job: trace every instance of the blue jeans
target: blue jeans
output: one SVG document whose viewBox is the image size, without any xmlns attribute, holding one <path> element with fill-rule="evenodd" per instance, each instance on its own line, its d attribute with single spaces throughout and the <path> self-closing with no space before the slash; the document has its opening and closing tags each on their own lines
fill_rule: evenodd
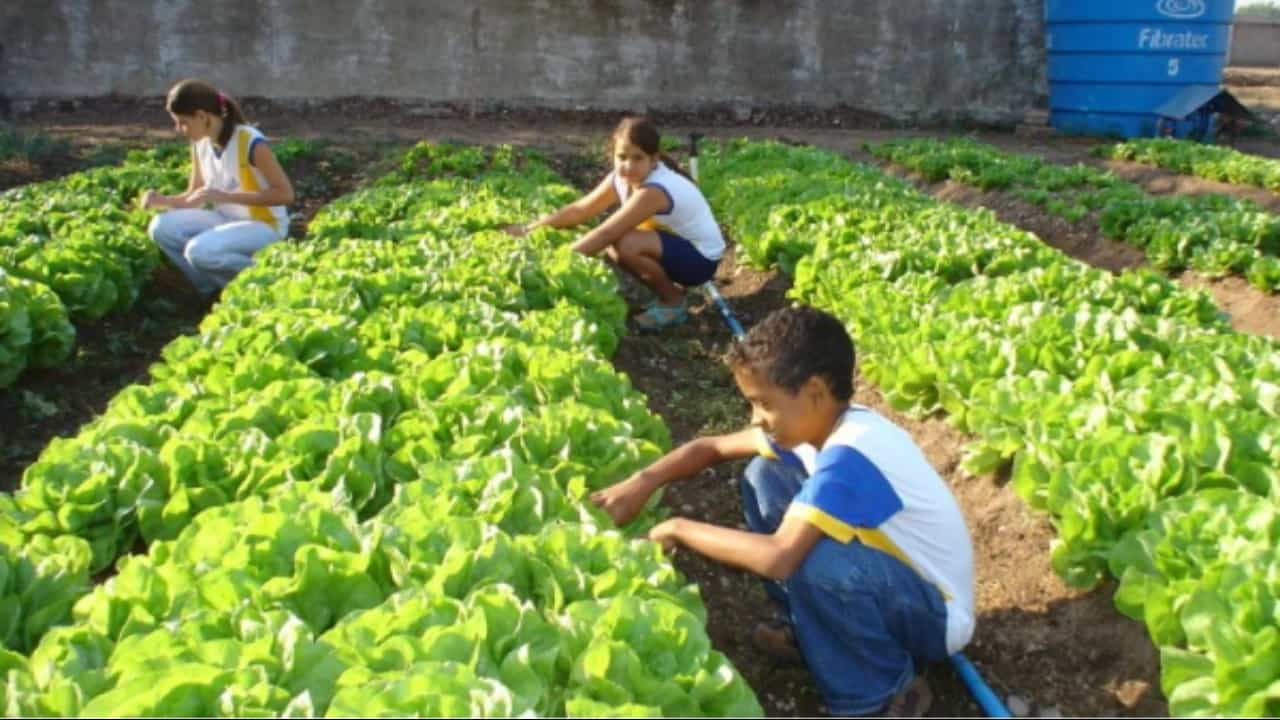
<svg viewBox="0 0 1280 720">
<path fill-rule="evenodd" d="M 845 545 L 825 535 L 791 576 L 781 583 L 766 581 L 766 590 L 787 612 L 803 657 L 832 715 L 861 715 L 878 711 L 909 684 L 923 665 L 946 659 L 946 608 L 940 592 L 897 558 L 854 540 Z M 783 463 L 759 457 L 750 462 L 740 483 L 747 525 L 756 533 L 773 533 L 778 528 L 787 509 L 806 476 L 803 471 Z"/>
<path fill-rule="evenodd" d="M 201 209 L 176 209 L 164 212 L 153 219 L 149 227 L 150 236 L 162 251 L 189 280 L 200 294 L 207 296 L 228 284 L 239 272 L 252 264 L 254 253 L 283 238 L 280 233 L 265 223 L 257 221 L 238 221 L 213 211 Z"/>
</svg>

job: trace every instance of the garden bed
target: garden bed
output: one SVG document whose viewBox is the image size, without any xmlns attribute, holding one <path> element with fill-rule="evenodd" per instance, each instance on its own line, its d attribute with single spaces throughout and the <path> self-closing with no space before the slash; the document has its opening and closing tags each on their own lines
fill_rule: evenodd
<svg viewBox="0 0 1280 720">
<path fill-rule="evenodd" d="M 909 430 L 960 500 L 973 535 L 977 568 L 978 631 L 967 653 L 1002 697 L 1016 695 L 1035 713 L 1078 715 L 1160 715 L 1168 712 L 1159 690 L 1159 657 L 1141 625 L 1120 615 L 1112 604 L 1110 583 L 1086 593 L 1069 587 L 1050 569 L 1048 549 L 1054 533 L 1046 518 L 1029 510 L 1001 478 L 970 478 L 958 467 L 965 437 L 936 417 L 915 421 L 891 410 L 876 387 L 860 380 L 856 400 L 891 417 Z M 146 368 L 170 339 L 193 328 L 201 317 L 176 290 L 151 285 L 131 314 L 105 319 L 100 330 L 85 332 L 73 366 L 25 377 L 0 395 L 0 416 L 6 417 L 5 446 L 19 449 L 0 457 L 0 482 L 13 483 L 50 436 L 68 434 L 98 413 L 121 386 L 145 378 Z M 353 107 L 351 118 L 283 113 L 259 116 L 269 133 L 328 140 L 354 153 L 358 161 L 331 173 L 332 160 L 311 160 L 289 170 L 295 184 L 314 183 L 315 192 L 302 196 L 297 229 L 327 200 L 352 188 L 392 145 L 422 138 L 536 145 L 552 152 L 552 166 L 580 187 L 592 186 L 605 172 L 600 146 L 615 117 L 515 120 L 413 117 L 375 105 Z M 658 336 L 626 335 L 613 361 L 648 398 L 649 408 L 665 420 L 675 444 L 705 433 L 737 429 L 750 415 L 719 358 L 731 340 L 713 307 L 697 299 L 689 325 Z M 769 610 L 757 580 L 678 551 L 675 564 L 702 588 L 712 642 L 734 662 L 772 716 L 822 713 L 821 702 L 804 671 L 777 667 L 751 649 L 745 635 Z M 1035 231 L 1045 241 L 1095 265 L 1116 270 L 1142 261 L 1133 251 L 997 193 L 977 193 L 953 182 L 925 188 L 937 197 L 967 205 L 993 207 L 1004 221 Z M 741 524 L 735 467 L 725 467 L 672 487 L 663 500 L 673 512 L 731 525 Z M 717 280 L 745 326 L 786 304 L 787 277 L 743 268 L 731 254 L 722 265 Z M 92 109 L 33 120 L 51 132 L 99 134 L 102 138 L 165 137 L 163 112 L 93 114 Z M 887 132 L 847 132 L 814 127 L 760 128 L 715 127 L 716 136 L 780 137 L 851 152 L 865 140 L 897 136 Z M 947 666 L 932 668 L 936 715 L 979 715 L 979 710 Z M 1214 287 L 1209 288 L 1234 318 L 1274 319 L 1280 314 L 1266 308 L 1233 310 Z M 664 127 L 669 132 L 706 128 L 697 117 L 685 127 Z M 1077 143 L 1070 143 L 1062 154 L 1081 152 Z M 142 122 L 119 121 L 119 117 L 146 117 Z"/>
</svg>

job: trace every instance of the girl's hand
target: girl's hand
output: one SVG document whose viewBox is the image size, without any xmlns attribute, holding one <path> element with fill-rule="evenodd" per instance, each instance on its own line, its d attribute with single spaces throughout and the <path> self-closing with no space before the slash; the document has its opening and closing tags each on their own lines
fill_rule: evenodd
<svg viewBox="0 0 1280 720">
<path fill-rule="evenodd" d="M 676 517 L 669 519 L 659 524 L 650 530 L 648 536 L 649 539 L 660 544 L 664 552 L 671 552 L 679 545 L 678 538 L 681 525 L 685 519 Z"/>
<path fill-rule="evenodd" d="M 504 226 L 503 231 L 509 235 L 516 238 L 525 237 L 528 233 L 528 228 L 526 225 L 514 224 Z"/>
<path fill-rule="evenodd" d="M 154 190 L 146 190 L 140 198 L 140 206 L 144 209 L 157 209 L 165 206 L 159 201 L 162 196 Z"/>
<path fill-rule="evenodd" d="M 205 187 L 201 187 L 188 195 L 188 200 L 191 206 L 196 207 L 200 207 L 206 204 L 218 204 L 226 201 L 226 193 L 222 191 Z"/>
<path fill-rule="evenodd" d="M 617 526 L 622 526 L 628 523 L 638 515 L 652 494 L 654 489 L 646 479 L 637 473 L 626 480 L 591 494 L 589 500 L 610 516 Z"/>
</svg>

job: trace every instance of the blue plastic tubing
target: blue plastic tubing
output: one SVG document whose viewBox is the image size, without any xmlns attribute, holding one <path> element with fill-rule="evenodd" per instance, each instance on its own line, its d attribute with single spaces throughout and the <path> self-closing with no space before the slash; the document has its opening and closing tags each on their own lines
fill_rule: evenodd
<svg viewBox="0 0 1280 720">
<path fill-rule="evenodd" d="M 733 335 L 735 340 L 740 341 L 745 337 L 745 330 L 731 310 L 726 301 L 715 286 L 713 281 L 708 281 L 703 287 L 710 298 L 714 301 L 721 316 Z"/>
<path fill-rule="evenodd" d="M 974 698 L 987 716 L 997 718 L 1011 718 L 1012 714 L 992 689 L 985 682 L 974 665 L 960 652 L 950 656 L 953 667 Z"/>
<path fill-rule="evenodd" d="M 713 279 L 703 285 L 704 290 L 717 307 L 719 313 L 731 332 L 736 341 L 741 341 L 745 336 L 745 330 L 732 311 L 725 299 L 715 286 Z M 691 156 L 689 160 L 689 166 L 693 182 L 698 183 L 698 167 L 697 142 L 702 136 L 694 133 L 691 137 Z"/>
</svg>

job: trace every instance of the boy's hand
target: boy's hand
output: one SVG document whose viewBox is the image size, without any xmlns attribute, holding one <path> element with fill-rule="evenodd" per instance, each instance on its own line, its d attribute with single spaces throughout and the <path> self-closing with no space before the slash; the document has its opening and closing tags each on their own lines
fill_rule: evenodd
<svg viewBox="0 0 1280 720">
<path fill-rule="evenodd" d="M 644 475 L 637 473 L 629 478 L 604 489 L 591 494 L 590 499 L 594 504 L 608 514 L 618 526 L 627 524 L 638 515 L 656 488 L 652 481 L 647 479 Z"/>
<path fill-rule="evenodd" d="M 649 539 L 660 544 L 664 552 L 670 552 L 676 548 L 679 544 L 677 537 L 680 525 L 683 521 L 683 518 L 671 518 L 657 525 L 650 530 L 648 534 Z"/>
<path fill-rule="evenodd" d="M 157 209 L 163 206 L 159 201 L 161 195 L 154 190 L 147 190 L 140 196 L 140 207 L 144 209 Z"/>
<path fill-rule="evenodd" d="M 516 238 L 523 237 L 529 233 L 526 225 L 514 224 L 504 226 L 503 231 L 509 235 Z"/>
</svg>

